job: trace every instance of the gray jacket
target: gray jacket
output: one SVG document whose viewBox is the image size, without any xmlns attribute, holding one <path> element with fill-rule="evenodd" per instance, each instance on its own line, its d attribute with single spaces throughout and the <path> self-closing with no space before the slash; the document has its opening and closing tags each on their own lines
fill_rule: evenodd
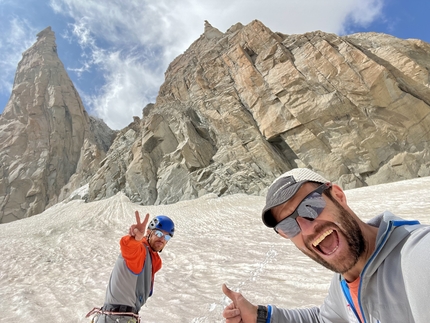
<svg viewBox="0 0 430 323">
<path fill-rule="evenodd" d="M 362 313 L 366 323 L 393 323 L 397 322 L 406 323 L 410 322 L 421 323 L 429 323 L 430 309 L 427 303 L 430 286 L 430 226 L 420 225 L 418 221 L 409 221 L 400 219 L 389 212 L 385 212 L 368 223 L 378 227 L 377 244 L 374 252 L 366 264 L 361 274 L 361 279 L 358 296 Z M 359 322 L 355 313 L 353 304 L 347 301 L 349 292 L 343 278 L 340 274 L 335 274 L 330 285 L 328 295 L 320 307 L 288 310 L 271 306 L 271 323 L 294 323 L 313 322 L 336 323 Z"/>
<path fill-rule="evenodd" d="M 135 313 L 138 313 L 142 306 L 152 294 L 152 265 L 151 256 L 147 246 L 144 245 L 147 251 L 143 269 L 139 274 L 135 274 L 129 269 L 128 269 L 125 261 L 121 253 L 118 257 L 111 275 L 106 291 L 104 306 L 115 305 L 124 305 L 134 308 Z"/>
</svg>

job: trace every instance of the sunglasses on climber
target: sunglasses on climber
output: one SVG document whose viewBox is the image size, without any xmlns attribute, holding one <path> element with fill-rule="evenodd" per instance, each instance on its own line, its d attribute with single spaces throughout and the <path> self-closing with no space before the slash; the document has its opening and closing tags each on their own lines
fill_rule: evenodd
<svg viewBox="0 0 430 323">
<path fill-rule="evenodd" d="M 310 220 L 314 220 L 321 214 L 324 209 L 326 205 L 325 201 L 322 195 L 323 192 L 331 187 L 331 183 L 326 183 L 321 185 L 314 190 L 303 199 L 293 213 L 284 219 L 279 222 L 274 228 L 274 229 L 278 234 L 280 230 L 284 234 L 289 238 L 292 238 L 299 234 L 301 230 L 299 225 L 296 219 L 299 216 L 306 219 Z"/>
<path fill-rule="evenodd" d="M 153 233 L 159 238 L 165 237 L 163 238 L 167 241 L 168 241 L 172 238 L 171 237 L 169 234 L 165 234 L 162 232 L 158 230 L 153 230 Z"/>
</svg>

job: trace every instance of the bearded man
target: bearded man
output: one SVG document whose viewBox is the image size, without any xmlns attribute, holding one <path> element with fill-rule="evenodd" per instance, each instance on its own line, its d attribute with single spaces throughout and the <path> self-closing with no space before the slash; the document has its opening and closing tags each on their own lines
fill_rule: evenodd
<svg viewBox="0 0 430 323">
<path fill-rule="evenodd" d="M 149 214 L 146 214 L 144 221 L 141 223 L 139 211 L 135 211 L 136 223 L 131 225 L 129 229 L 129 234 L 122 237 L 120 241 L 120 245 L 121 251 L 113 268 L 106 291 L 104 305 L 100 308 L 95 308 L 86 315 L 87 318 L 93 315 L 92 322 L 103 323 L 139 323 L 140 319 L 139 312 L 141 308 L 152 294 L 155 275 L 162 267 L 162 261 L 159 254 L 165 247 L 167 243 L 173 236 L 175 231 L 175 227 L 173 221 L 168 217 L 164 215 L 159 215 L 154 217 L 147 226 Z"/>
<path fill-rule="evenodd" d="M 330 182 L 320 175 L 306 168 L 298 168 L 287 172 L 276 179 L 269 188 L 266 199 L 266 204 L 262 212 L 263 223 L 283 237 L 290 240 L 304 253 L 315 261 L 336 273 L 331 282 L 328 294 L 321 306 L 298 309 L 282 309 L 272 305 L 254 305 L 239 293 L 231 291 L 225 284 L 222 290 L 233 302 L 224 309 L 223 315 L 227 323 L 295 323 L 312 322 L 337 323 L 358 322 L 365 323 L 408 322 L 423 323 L 429 321 L 430 313 L 426 303 L 430 286 L 430 226 L 422 225 L 417 221 L 403 220 L 387 211 L 366 223 L 361 220 L 348 205 L 344 191 L 337 185 Z"/>
</svg>

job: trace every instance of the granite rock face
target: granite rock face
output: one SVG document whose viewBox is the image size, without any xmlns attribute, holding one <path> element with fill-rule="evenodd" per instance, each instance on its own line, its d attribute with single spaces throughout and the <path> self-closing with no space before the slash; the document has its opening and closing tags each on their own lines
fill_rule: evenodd
<svg viewBox="0 0 430 323">
<path fill-rule="evenodd" d="M 204 33 L 181 55 L 170 64 L 155 103 L 147 105 L 140 116 L 115 135 L 102 121 L 89 118 L 55 51 L 55 39 L 50 29 L 41 32 L 35 45 L 24 53 L 19 65 L 11 98 L 0 120 L 0 215 L 5 222 L 39 213 L 52 204 L 65 199 L 80 186 L 88 187 L 87 201 L 99 200 L 123 192 L 134 202 L 146 205 L 174 203 L 211 193 L 219 196 L 237 193 L 264 195 L 275 177 L 294 167 L 309 167 L 345 189 L 430 175 L 429 141 L 430 137 L 430 44 L 414 39 L 403 40 L 388 35 L 372 33 L 356 34 L 341 37 L 319 31 L 298 35 L 288 35 L 272 31 L 257 20 L 247 25 L 236 24 L 224 33 L 205 22 Z"/>
<path fill-rule="evenodd" d="M 429 85 L 430 45 L 419 40 L 403 40 L 388 35 L 369 33 L 340 37 L 318 31 L 301 35 L 287 35 L 272 32 L 259 21 L 254 21 L 246 26 L 237 23 L 223 34 L 206 21 L 204 34 L 170 64 L 155 104 L 145 107 L 142 120 L 136 119 L 133 128 L 122 132 L 112 147 L 122 146 L 119 151 L 111 149 L 102 167 L 90 181 L 90 200 L 104 198 L 122 190 L 135 202 L 146 204 L 164 204 L 197 197 L 210 193 L 221 195 L 239 193 L 263 195 L 274 178 L 292 167 L 309 167 L 346 188 L 351 188 L 430 175 L 430 156 L 428 150 L 430 135 L 430 89 Z"/>
<path fill-rule="evenodd" d="M 80 97 L 68 76 L 57 54 L 55 36 L 50 27 L 37 34 L 38 39 L 34 45 L 25 52 L 18 66 L 10 99 L 0 119 L 0 223 L 9 222 L 43 212 L 45 208 L 58 202 L 60 195 L 68 195 L 64 187 L 68 182 L 71 190 L 85 184 L 98 168 L 98 161 L 104 158 L 115 134 L 100 120 L 91 121 L 83 107 Z M 69 183 L 72 175 L 76 173 L 80 174 Z"/>
</svg>

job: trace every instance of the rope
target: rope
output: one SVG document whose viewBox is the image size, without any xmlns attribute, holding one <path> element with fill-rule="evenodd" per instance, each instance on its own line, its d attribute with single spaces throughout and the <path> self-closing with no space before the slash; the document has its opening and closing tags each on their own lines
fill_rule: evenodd
<svg viewBox="0 0 430 323">
<path fill-rule="evenodd" d="M 137 323 L 140 323 L 140 317 L 139 315 L 132 312 L 115 312 L 105 311 L 101 309 L 103 308 L 94 307 L 91 311 L 87 313 L 85 317 L 87 318 L 91 316 L 96 314 L 103 315 L 122 316 L 131 316 L 137 319 Z"/>
</svg>

